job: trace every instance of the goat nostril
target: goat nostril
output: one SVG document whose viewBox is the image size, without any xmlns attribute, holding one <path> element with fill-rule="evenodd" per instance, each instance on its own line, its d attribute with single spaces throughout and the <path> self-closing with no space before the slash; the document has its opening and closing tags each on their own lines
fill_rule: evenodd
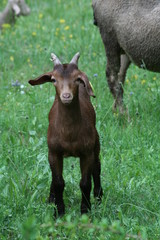
<svg viewBox="0 0 160 240">
<path fill-rule="evenodd" d="M 63 98 L 67 99 L 71 97 L 71 94 L 69 93 L 65 93 L 61 96 L 63 96 Z"/>
</svg>

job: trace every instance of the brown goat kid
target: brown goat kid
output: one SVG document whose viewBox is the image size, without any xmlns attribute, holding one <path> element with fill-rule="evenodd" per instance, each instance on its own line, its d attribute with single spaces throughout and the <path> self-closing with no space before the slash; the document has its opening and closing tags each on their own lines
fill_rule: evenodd
<svg viewBox="0 0 160 240">
<path fill-rule="evenodd" d="M 43 84 L 47 82 L 53 82 L 56 89 L 56 94 L 54 102 L 49 114 L 49 122 L 48 135 L 49 161 L 52 173 L 52 181 L 50 191 L 49 202 L 55 203 L 58 211 L 58 215 L 63 215 L 65 211 L 64 201 L 63 200 L 64 180 L 62 175 L 63 173 L 63 158 L 70 156 L 79 157 L 80 161 L 81 177 L 80 186 L 82 194 L 81 207 L 81 214 L 86 213 L 91 207 L 90 199 L 91 185 L 91 176 L 93 176 L 94 184 L 94 197 L 100 201 L 102 196 L 102 190 L 100 178 L 100 173 L 101 169 L 100 165 L 99 154 L 100 149 L 99 138 L 95 125 L 95 112 L 90 100 L 90 96 L 94 96 L 93 92 L 88 79 L 86 75 L 78 69 L 79 52 L 73 58 L 69 64 L 62 64 L 55 54 L 51 54 L 52 60 L 54 63 L 54 67 L 53 71 L 44 74 L 33 80 L 28 81 L 32 85 L 36 85 Z"/>
</svg>

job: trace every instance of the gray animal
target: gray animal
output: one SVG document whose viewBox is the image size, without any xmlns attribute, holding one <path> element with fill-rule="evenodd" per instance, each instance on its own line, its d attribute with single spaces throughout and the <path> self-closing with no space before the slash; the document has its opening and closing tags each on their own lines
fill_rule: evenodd
<svg viewBox="0 0 160 240">
<path fill-rule="evenodd" d="M 115 100 L 113 108 L 116 109 L 118 105 L 120 111 L 124 112 L 123 97 L 123 86 L 127 70 L 131 62 L 142 68 L 156 72 L 160 72 L 160 0 L 92 0 L 94 19 L 94 23 L 98 26 L 106 51 L 107 61 L 106 74 L 110 90 Z"/>
<path fill-rule="evenodd" d="M 24 16 L 29 14 L 30 13 L 30 9 L 28 5 L 25 2 L 25 0 L 8 0 L 8 3 L 6 7 L 3 11 L 4 12 L 0 12 L 0 28 L 2 28 L 3 24 L 7 24 L 6 23 L 10 24 L 14 24 L 15 22 L 15 16 L 17 16 L 24 15 Z"/>
</svg>

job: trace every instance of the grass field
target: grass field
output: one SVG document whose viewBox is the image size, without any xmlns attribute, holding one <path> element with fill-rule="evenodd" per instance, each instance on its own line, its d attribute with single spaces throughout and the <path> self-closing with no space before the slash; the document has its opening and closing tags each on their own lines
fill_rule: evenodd
<svg viewBox="0 0 160 240">
<path fill-rule="evenodd" d="M 20 239 L 27 240 L 38 239 L 94 239 L 98 240 L 109 239 L 117 240 L 126 239 L 148 239 L 153 240 L 160 239 L 160 75 L 142 70 L 132 65 L 128 72 L 125 87 L 124 100 L 130 115 L 130 121 L 112 112 L 113 99 L 106 84 L 105 71 L 106 60 L 104 49 L 98 29 L 93 25 L 91 1 L 87 0 L 50 0 L 46 1 L 38 0 L 27 0 L 32 12 L 29 16 L 18 18 L 14 27 L 6 26 L 0 34 L 0 94 L 1 98 L 0 135 L 0 239 Z M 80 52 L 79 68 L 87 74 L 93 86 L 96 97 L 92 102 L 96 109 L 97 127 L 100 137 L 101 145 L 102 183 L 104 194 L 101 206 L 96 206 L 91 194 L 92 210 L 88 215 L 80 216 L 80 207 L 81 195 L 79 185 L 80 177 L 79 160 L 72 158 L 64 159 L 64 177 L 66 185 L 64 193 L 64 199 L 66 207 L 66 214 L 62 219 L 53 220 L 53 206 L 47 203 L 51 178 L 51 173 L 48 162 L 46 137 L 48 124 L 48 113 L 54 99 L 55 91 L 53 86 L 49 83 L 33 88 L 28 84 L 28 80 L 52 69 L 53 65 L 50 60 L 50 53 L 54 51 L 64 63 L 70 61 L 74 54 Z M 0 4 L 0 11 L 5 6 L 6 1 L 2 0 Z"/>
</svg>

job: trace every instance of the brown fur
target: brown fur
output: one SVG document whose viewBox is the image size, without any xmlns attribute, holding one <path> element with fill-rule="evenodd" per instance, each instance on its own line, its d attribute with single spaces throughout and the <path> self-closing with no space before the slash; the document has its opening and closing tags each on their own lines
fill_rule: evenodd
<svg viewBox="0 0 160 240">
<path fill-rule="evenodd" d="M 105 47 L 107 59 L 107 64 L 106 73 L 108 81 L 109 86 L 115 100 L 114 109 L 118 105 L 123 112 L 123 85 L 125 80 L 126 72 L 129 66 L 131 61 L 140 67 L 156 72 L 160 72 L 160 1 L 158 0 L 110 0 L 92 0 L 93 9 L 94 15 L 94 20 L 96 24 L 99 28 L 103 42 Z"/>
<path fill-rule="evenodd" d="M 102 190 L 100 180 L 100 166 L 99 153 L 100 149 L 99 138 L 95 125 L 96 120 L 95 117 L 95 112 L 90 100 L 90 96 L 94 96 L 88 79 L 85 73 L 81 72 L 75 64 L 64 64 L 62 65 L 56 65 L 53 71 L 42 75 L 34 80 L 29 81 L 30 85 L 35 85 L 53 81 L 56 89 L 56 93 L 55 100 L 49 114 L 49 123 L 47 141 L 48 139 L 49 157 L 49 161 L 52 173 L 52 182 L 51 184 L 49 201 L 54 202 L 57 207 L 58 213 L 60 215 L 64 214 L 65 209 L 63 199 L 64 182 L 62 174 L 63 170 L 63 158 L 69 156 L 80 157 L 81 176 L 80 187 L 82 192 L 81 213 L 86 213 L 91 207 L 90 201 L 91 181 L 91 176 L 93 176 L 94 184 L 94 196 L 100 200 L 102 196 Z"/>
</svg>

